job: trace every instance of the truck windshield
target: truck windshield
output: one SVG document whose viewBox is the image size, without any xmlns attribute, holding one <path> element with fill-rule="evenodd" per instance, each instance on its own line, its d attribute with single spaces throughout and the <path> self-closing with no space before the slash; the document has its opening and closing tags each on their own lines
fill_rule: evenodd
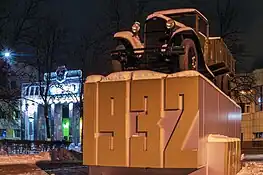
<svg viewBox="0 0 263 175">
<path fill-rule="evenodd" d="M 173 15 L 169 15 L 167 16 L 185 25 L 194 29 L 195 31 L 196 29 L 196 14 L 171 14 Z M 200 32 L 206 36 L 207 34 L 207 25 L 206 21 L 201 18 L 199 18 L 198 23 L 199 23 L 198 26 L 198 32 Z"/>
<path fill-rule="evenodd" d="M 189 27 L 194 28 L 195 28 L 196 24 L 196 15 L 194 14 L 172 14 L 174 15 L 169 15 L 167 16 Z"/>
</svg>

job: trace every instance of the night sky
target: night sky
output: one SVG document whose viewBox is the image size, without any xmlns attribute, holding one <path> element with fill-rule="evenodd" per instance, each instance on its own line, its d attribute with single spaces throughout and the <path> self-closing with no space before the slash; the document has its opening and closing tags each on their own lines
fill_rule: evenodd
<svg viewBox="0 0 263 175">
<path fill-rule="evenodd" d="M 93 35 L 97 32 L 97 23 L 106 28 L 111 21 L 108 16 L 110 12 L 111 6 L 104 0 L 98 0 L 94 1 L 88 0 L 58 0 L 54 1 L 50 1 L 46 6 L 41 8 L 44 13 L 52 14 L 53 17 L 59 20 L 59 22 L 69 30 L 69 37 L 71 41 L 70 45 L 74 45 L 76 37 L 82 34 Z M 261 45 L 263 38 L 263 9 L 262 11 L 263 4 L 263 0 L 255 0 L 251 1 L 241 0 L 231 0 L 238 2 L 236 6 L 238 10 L 238 18 L 236 18 L 232 25 L 236 26 L 244 32 L 241 38 L 242 47 L 249 51 L 249 54 L 246 54 L 237 58 L 238 66 L 239 71 L 250 71 L 254 69 L 263 67 L 263 55 L 261 51 L 263 49 Z M 216 21 L 214 12 L 216 11 L 216 0 L 207 0 L 205 1 L 210 3 L 203 3 L 205 0 L 194 0 L 198 5 L 194 5 L 190 2 L 191 0 L 180 1 L 172 0 L 152 0 L 147 6 L 145 10 L 145 14 L 158 10 L 171 8 L 190 7 L 196 7 L 211 21 L 211 31 L 212 35 L 216 35 L 217 31 Z M 128 16 L 133 13 L 131 6 L 126 0 L 119 0 L 121 3 L 122 29 L 127 29 L 132 25 L 132 21 Z"/>
</svg>

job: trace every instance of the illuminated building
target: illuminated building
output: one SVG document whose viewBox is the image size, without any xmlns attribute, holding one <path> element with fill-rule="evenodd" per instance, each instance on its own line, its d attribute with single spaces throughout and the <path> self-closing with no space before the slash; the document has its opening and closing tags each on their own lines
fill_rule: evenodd
<svg viewBox="0 0 263 175">
<path fill-rule="evenodd" d="M 263 100 L 262 102 L 263 94 L 263 69 L 258 69 L 253 71 L 250 75 L 253 79 L 255 79 L 252 85 L 254 86 L 248 91 L 241 91 L 240 93 L 244 96 L 248 97 L 251 96 L 251 98 L 249 101 L 247 98 L 243 98 L 241 103 L 239 102 L 240 105 L 242 109 L 241 136 L 242 141 L 262 141 L 263 139 Z M 252 95 L 249 94 L 251 93 Z"/>
<path fill-rule="evenodd" d="M 56 71 L 49 74 L 45 73 L 43 82 L 27 83 L 22 84 L 22 139 L 35 140 L 46 140 L 46 123 L 44 113 L 44 109 L 46 105 L 48 109 L 48 114 L 51 137 L 52 140 L 66 140 L 73 141 L 76 143 L 80 142 L 80 134 L 81 130 L 80 119 L 80 97 L 82 77 L 82 72 L 79 70 L 67 70 L 65 66 L 60 66 Z M 44 93 L 47 92 L 47 95 Z M 48 78 L 50 74 L 50 78 Z"/>
</svg>

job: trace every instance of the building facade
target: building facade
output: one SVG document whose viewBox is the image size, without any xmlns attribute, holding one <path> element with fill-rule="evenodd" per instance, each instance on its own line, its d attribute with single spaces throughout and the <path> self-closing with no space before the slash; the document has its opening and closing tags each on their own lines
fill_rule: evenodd
<svg viewBox="0 0 263 175">
<path fill-rule="evenodd" d="M 30 78 L 35 76 L 36 71 L 33 67 L 26 65 L 22 63 L 9 64 L 7 61 L 3 66 L 1 70 L 1 76 L 0 80 L 1 92 L 11 94 L 14 100 L 0 100 L 0 139 L 12 139 L 16 140 L 21 139 L 21 120 L 19 112 L 19 108 L 20 106 L 19 101 L 15 100 L 20 97 L 21 93 L 21 89 L 20 85 L 24 82 L 29 82 Z"/>
<path fill-rule="evenodd" d="M 46 133 L 46 124 L 45 109 L 47 109 L 49 125 L 50 126 L 51 140 L 65 140 L 77 143 L 79 143 L 81 139 L 81 129 L 80 102 L 80 98 L 82 98 L 81 92 L 82 72 L 79 70 L 67 70 L 65 66 L 61 66 L 55 72 L 49 73 L 45 73 L 43 82 L 26 83 L 22 84 L 22 98 L 21 102 L 22 116 L 22 139 L 33 140 L 44 140 L 47 138 Z"/>
<path fill-rule="evenodd" d="M 255 84 L 252 90 L 253 91 L 255 91 L 253 97 L 255 99 L 245 102 L 241 103 L 240 105 L 242 108 L 242 112 L 243 112 L 242 116 L 241 131 L 242 132 L 241 136 L 243 141 L 256 141 L 263 140 L 263 69 L 258 69 L 254 71 L 250 74 L 255 78 Z M 240 93 L 244 93 L 246 92 L 242 92 Z"/>
</svg>

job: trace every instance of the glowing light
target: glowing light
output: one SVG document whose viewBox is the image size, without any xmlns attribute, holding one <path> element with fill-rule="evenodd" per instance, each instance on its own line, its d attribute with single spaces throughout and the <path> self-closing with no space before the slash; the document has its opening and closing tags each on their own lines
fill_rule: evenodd
<svg viewBox="0 0 263 175">
<path fill-rule="evenodd" d="M 229 113 L 228 115 L 228 119 L 231 120 L 241 120 L 242 119 L 242 115 L 238 113 Z"/>
<path fill-rule="evenodd" d="M 7 49 L 1 52 L 3 53 L 1 55 L 5 58 L 10 58 L 12 55 L 12 51 Z"/>
<path fill-rule="evenodd" d="M 67 122 L 68 123 L 64 123 L 63 126 L 65 128 L 69 128 L 69 123 Z"/>
<path fill-rule="evenodd" d="M 15 64 L 14 55 L 15 55 L 11 50 L 5 49 L 7 50 L 2 51 L 0 56 L 3 58 L 1 59 L 3 59 L 9 64 Z"/>
<path fill-rule="evenodd" d="M 69 103 L 69 110 L 72 111 L 73 109 L 73 103 Z"/>
<path fill-rule="evenodd" d="M 59 86 L 53 85 L 51 86 L 49 92 L 50 90 L 50 95 L 54 95 L 69 94 L 75 94 L 79 92 L 79 84 L 77 83 L 70 83 L 68 84 L 63 84 L 57 85 Z"/>
<path fill-rule="evenodd" d="M 32 117 L 33 118 L 34 118 L 34 114 L 36 111 L 36 105 L 33 103 L 32 102 L 28 102 L 28 106 L 27 110 L 28 112 L 28 116 Z"/>
<path fill-rule="evenodd" d="M 243 90 L 239 92 L 242 94 L 245 95 L 247 93 Z"/>
<path fill-rule="evenodd" d="M 55 104 L 51 104 L 51 110 L 54 110 L 55 106 Z"/>
<path fill-rule="evenodd" d="M 4 57 L 10 57 L 11 55 L 11 53 L 9 52 L 5 52 L 4 55 Z"/>
<path fill-rule="evenodd" d="M 29 120 L 31 123 L 35 120 L 34 119 L 30 117 Z"/>
</svg>

